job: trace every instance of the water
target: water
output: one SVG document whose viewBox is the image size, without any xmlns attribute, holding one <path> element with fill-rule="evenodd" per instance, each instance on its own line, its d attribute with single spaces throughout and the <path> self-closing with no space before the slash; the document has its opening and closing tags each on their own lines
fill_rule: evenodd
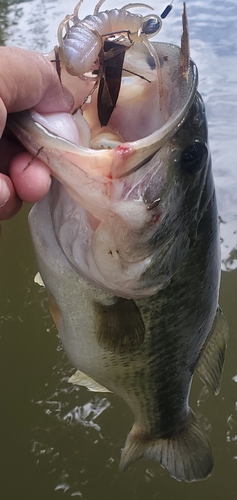
<svg viewBox="0 0 237 500">
<path fill-rule="evenodd" d="M 162 496 L 167 500 L 208 499 L 212 498 L 234 500 L 237 469 L 237 340 L 236 336 L 237 272 L 237 173 L 234 156 L 237 142 L 237 50 L 236 41 L 237 19 L 237 0 L 223 2 L 211 0 L 207 3 L 202 0 L 188 3 L 188 9 L 192 56 L 199 68 L 200 82 L 199 88 L 206 103 L 221 226 L 223 270 L 220 301 L 230 326 L 230 337 L 221 392 L 218 397 L 208 396 L 199 381 L 195 380 L 192 390 L 191 405 L 201 419 L 206 429 L 212 446 L 215 464 L 212 476 L 204 482 L 189 484 L 177 483 L 156 463 L 148 461 L 137 462 L 125 474 L 118 471 L 120 451 L 134 419 L 124 402 L 115 396 L 91 394 L 82 388 L 70 387 L 66 379 L 73 371 L 61 348 L 57 333 L 48 312 L 46 294 L 32 281 L 37 269 L 28 232 L 26 208 L 12 220 L 3 224 L 3 236 L 1 240 L 1 256 L 0 277 L 1 281 L 0 300 L 0 483 L 1 499 L 12 500 L 19 497 L 29 500 L 53 500 L 59 498 L 77 498 L 87 500 L 100 500 L 112 497 L 116 500 L 123 498 L 140 500 L 144 498 L 157 499 Z M 35 0 L 23 2 L 0 0 L 0 39 L 2 43 L 48 52 L 56 42 L 56 29 L 65 14 L 72 12 L 74 1 L 68 0 L 66 7 L 63 1 Z M 182 2 L 175 0 L 174 9 L 166 20 L 159 36 L 163 40 L 179 44 Z M 89 0 L 82 6 L 82 17 L 92 11 L 93 3 Z M 162 2 L 156 12 L 161 13 L 167 3 Z M 113 8 L 115 3 L 108 1 L 105 8 Z M 116 6 L 122 6 L 124 1 L 119 1 Z"/>
</svg>

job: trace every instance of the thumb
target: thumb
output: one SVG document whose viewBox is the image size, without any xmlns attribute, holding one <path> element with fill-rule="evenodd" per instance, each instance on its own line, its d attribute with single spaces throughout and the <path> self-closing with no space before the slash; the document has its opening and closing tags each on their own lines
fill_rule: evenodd
<svg viewBox="0 0 237 500">
<path fill-rule="evenodd" d="M 69 111 L 73 105 L 73 97 L 71 93 L 61 85 L 57 72 L 52 63 L 45 56 L 29 51 L 14 47 L 0 47 L 0 65 L 1 69 L 0 80 L 0 97 L 8 113 L 20 111 L 34 107 L 40 112 Z"/>
</svg>

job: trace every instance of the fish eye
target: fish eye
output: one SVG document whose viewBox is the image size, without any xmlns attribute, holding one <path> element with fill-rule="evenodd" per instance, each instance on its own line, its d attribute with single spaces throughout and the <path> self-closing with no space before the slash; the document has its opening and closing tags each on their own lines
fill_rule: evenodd
<svg viewBox="0 0 237 500">
<path fill-rule="evenodd" d="M 199 98 L 195 100 L 192 107 L 192 117 L 193 115 L 192 121 L 194 126 L 198 128 L 200 128 L 203 123 L 205 119 L 205 110 L 204 105 L 201 99 Z"/>
<path fill-rule="evenodd" d="M 206 143 L 196 141 L 193 143 L 181 153 L 181 168 L 186 172 L 190 174 L 195 174 L 201 170 L 205 165 L 207 161 L 208 155 L 208 151 Z"/>
<path fill-rule="evenodd" d="M 153 36 L 159 32 L 162 26 L 162 21 L 160 17 L 158 16 L 148 16 L 144 17 L 141 29 L 141 33 L 142 33 L 148 36 Z"/>
</svg>

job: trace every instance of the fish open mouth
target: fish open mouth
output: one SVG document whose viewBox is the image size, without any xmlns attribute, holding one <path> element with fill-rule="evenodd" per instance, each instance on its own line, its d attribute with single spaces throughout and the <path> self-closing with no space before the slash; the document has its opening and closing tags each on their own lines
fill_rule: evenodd
<svg viewBox="0 0 237 500">
<path fill-rule="evenodd" d="M 169 64 L 165 64 L 168 60 L 168 54 L 160 57 L 152 45 L 154 60 L 141 43 L 136 43 L 126 51 L 121 77 L 119 94 L 116 103 L 112 102 L 115 97 L 110 89 L 107 89 L 108 85 L 116 85 L 118 78 L 112 75 L 109 79 L 108 83 L 103 81 L 103 89 L 106 85 L 106 92 L 100 89 L 102 83 L 97 80 L 95 84 L 89 80 L 83 80 L 77 79 L 78 85 L 74 96 L 76 103 L 75 108 L 81 110 L 90 130 L 90 140 L 83 146 L 98 150 L 115 148 L 124 143 L 137 141 L 150 135 L 163 126 L 167 121 L 171 113 L 172 103 L 169 102 L 170 90 Z M 74 87 L 75 83 L 70 75 L 63 73 L 63 80 L 68 87 Z"/>
<path fill-rule="evenodd" d="M 180 72 L 180 61 L 181 53 L 180 48 L 170 44 L 157 42 L 152 44 L 159 60 L 160 68 L 160 80 L 157 79 L 157 68 L 152 67 L 151 58 L 142 44 L 136 44 L 127 51 L 124 66 L 128 68 L 134 67 L 133 59 L 137 60 L 136 64 L 137 76 L 125 71 L 122 78 L 120 91 L 116 106 L 107 125 L 101 126 L 98 115 L 97 103 L 98 97 L 98 89 L 92 92 L 94 84 L 69 75 L 65 70 L 62 75 L 63 82 L 73 93 L 75 100 L 75 106 L 72 114 L 66 113 L 55 113 L 42 116 L 33 111 L 15 115 L 11 123 L 13 130 L 27 149 L 47 163 L 45 152 L 47 149 L 54 150 L 56 156 L 63 156 L 66 162 L 66 152 L 70 163 L 74 157 L 78 167 L 85 171 L 89 175 L 102 175 L 108 178 L 119 178 L 126 175 L 141 165 L 161 148 L 175 133 L 184 119 L 194 98 L 197 86 L 197 73 L 196 66 L 191 63 L 188 76 L 184 77 Z M 59 167 L 54 168 L 51 157 L 50 167 L 54 176 L 60 180 L 60 174 Z"/>
<path fill-rule="evenodd" d="M 74 163 L 88 175 L 97 176 L 103 175 L 109 179 L 124 177 L 141 166 L 159 150 L 177 131 L 184 119 L 194 98 L 197 87 L 197 67 L 190 61 L 186 9 L 184 5 L 183 20 L 183 31 L 180 48 L 170 44 L 158 42 L 150 43 L 145 36 L 140 42 L 129 42 L 129 37 L 123 39 L 123 44 L 119 43 L 122 35 L 113 33 L 106 37 L 100 57 L 93 65 L 88 73 L 77 77 L 64 60 L 61 45 L 53 50 L 47 57 L 54 63 L 63 83 L 73 94 L 75 104 L 71 113 L 57 113 L 40 115 L 33 110 L 31 112 L 14 116 L 10 123 L 12 129 L 29 151 L 36 155 L 49 165 L 55 178 L 63 182 L 58 163 L 58 158 L 63 156 L 68 165 Z M 54 161 L 44 153 L 49 149 L 57 159 L 57 168 L 53 167 Z M 61 43 L 65 39 L 61 37 Z"/>
<path fill-rule="evenodd" d="M 172 265 L 167 272 L 165 262 L 174 242 L 182 246 L 181 259 L 187 250 L 187 237 L 182 233 L 179 240 L 173 237 L 175 229 L 169 225 L 168 237 L 160 243 L 154 236 L 165 220 L 170 221 L 173 197 L 184 196 L 177 191 L 173 194 L 173 167 L 168 168 L 176 145 L 171 140 L 184 121 L 194 100 L 197 88 L 197 70 L 184 49 L 170 44 L 155 42 L 152 46 L 152 54 L 143 43 L 134 43 L 125 53 L 118 98 L 106 125 L 100 125 L 104 122 L 100 91 L 93 81 L 72 76 L 62 67 L 62 82 L 74 94 L 75 106 L 71 113 L 55 113 L 42 116 L 33 110 L 11 115 L 9 123 L 12 130 L 29 151 L 48 165 L 53 175 L 63 187 L 52 191 L 52 215 L 54 229 L 59 244 L 71 265 L 93 281 L 123 297 L 137 297 L 153 294 L 168 282 L 173 271 Z M 151 276 L 154 265 L 160 267 L 165 278 L 158 283 Z M 70 216 L 65 207 L 70 207 Z"/>
</svg>

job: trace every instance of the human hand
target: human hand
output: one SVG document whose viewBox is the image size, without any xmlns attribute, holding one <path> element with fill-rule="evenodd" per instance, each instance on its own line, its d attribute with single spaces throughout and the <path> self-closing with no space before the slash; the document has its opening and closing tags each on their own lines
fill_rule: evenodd
<svg viewBox="0 0 237 500">
<path fill-rule="evenodd" d="M 38 159 L 26 152 L 6 126 L 7 113 L 17 112 L 34 107 L 40 113 L 59 111 L 69 112 L 73 104 L 73 98 L 70 92 L 61 85 L 55 68 L 43 55 L 15 47 L 0 47 L 0 175 L 0 220 L 11 218 L 20 208 L 23 202 L 35 202 L 42 198 L 50 188 L 51 180 L 49 168 Z"/>
</svg>

